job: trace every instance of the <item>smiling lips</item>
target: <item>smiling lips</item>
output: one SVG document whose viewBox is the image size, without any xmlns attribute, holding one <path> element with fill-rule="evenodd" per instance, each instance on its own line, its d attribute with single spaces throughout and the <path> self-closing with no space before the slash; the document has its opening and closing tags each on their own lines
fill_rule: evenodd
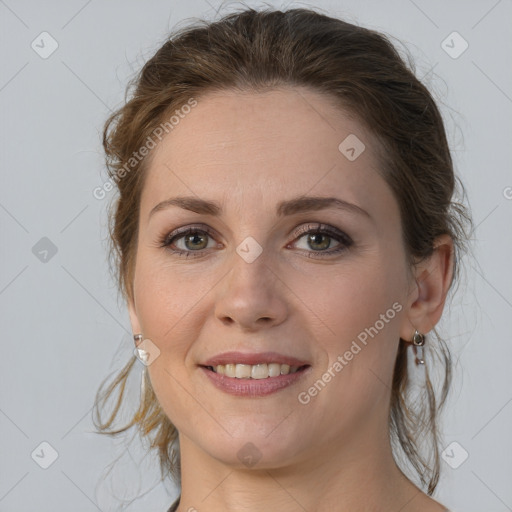
<svg viewBox="0 0 512 512">
<path fill-rule="evenodd" d="M 261 397 L 269 395 L 293 385 L 305 379 L 312 369 L 308 364 L 297 369 L 294 373 L 282 374 L 274 377 L 260 378 L 245 377 L 234 378 L 212 371 L 210 367 L 201 366 L 199 367 L 212 384 L 218 389 L 228 394 L 248 398 Z M 258 365 L 239 365 L 241 366 L 256 366 Z"/>
<path fill-rule="evenodd" d="M 300 366 L 291 366 L 287 364 L 271 363 L 262 363 L 254 365 L 242 364 L 232 364 L 212 366 L 207 366 L 213 371 L 218 374 L 233 378 L 244 379 L 252 378 L 253 379 L 263 379 L 270 378 L 297 372 Z"/>
<path fill-rule="evenodd" d="M 299 360 L 299 359 L 274 352 L 255 353 L 225 352 L 210 359 L 201 365 L 220 375 L 224 375 L 227 377 L 241 379 L 260 379 L 273 378 L 283 375 L 287 375 L 296 372 L 303 367 L 309 366 L 307 362 Z"/>
</svg>

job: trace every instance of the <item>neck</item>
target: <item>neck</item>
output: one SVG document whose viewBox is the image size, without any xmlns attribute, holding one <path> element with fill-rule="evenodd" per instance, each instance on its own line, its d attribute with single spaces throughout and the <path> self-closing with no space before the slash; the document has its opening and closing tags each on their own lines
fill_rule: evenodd
<svg viewBox="0 0 512 512">
<path fill-rule="evenodd" d="M 387 431 L 379 435 L 375 432 L 359 432 L 358 441 L 319 444 L 314 450 L 314 455 L 309 453 L 289 464 L 276 467 L 235 468 L 212 457 L 188 438 L 180 434 L 182 489 L 179 512 L 207 510 L 211 512 L 261 512 L 271 510 L 283 512 L 295 512 L 299 510 L 350 512 L 368 510 L 412 512 L 422 511 L 443 512 L 444 508 L 426 495 L 405 477 L 394 461 Z"/>
</svg>

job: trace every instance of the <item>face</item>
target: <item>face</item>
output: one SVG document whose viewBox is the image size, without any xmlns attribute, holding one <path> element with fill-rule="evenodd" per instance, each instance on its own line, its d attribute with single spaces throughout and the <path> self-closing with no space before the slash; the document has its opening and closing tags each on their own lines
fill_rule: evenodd
<svg viewBox="0 0 512 512">
<path fill-rule="evenodd" d="M 307 89 L 282 89 L 264 93 L 216 92 L 204 96 L 154 150 L 141 199 L 133 301 L 129 306 L 132 327 L 160 351 L 148 367 L 151 383 L 163 410 L 180 432 L 180 441 L 202 454 L 234 466 L 242 466 L 244 450 L 260 456 L 260 467 L 275 467 L 323 456 L 347 445 L 356 450 L 384 440 L 393 368 L 410 298 L 398 205 L 389 187 L 380 175 L 375 140 L 358 122 L 333 106 L 327 98 Z M 241 364 L 223 369 L 241 376 L 267 377 L 250 379 L 223 375 L 216 363 Z M 182 196 L 194 198 L 183 205 L 160 203 Z M 339 203 L 319 204 L 304 198 L 336 198 Z M 203 201 L 214 202 L 218 208 L 203 211 L 197 207 Z M 300 370 L 286 375 L 286 361 Z M 216 360 L 226 352 L 239 353 Z"/>
</svg>

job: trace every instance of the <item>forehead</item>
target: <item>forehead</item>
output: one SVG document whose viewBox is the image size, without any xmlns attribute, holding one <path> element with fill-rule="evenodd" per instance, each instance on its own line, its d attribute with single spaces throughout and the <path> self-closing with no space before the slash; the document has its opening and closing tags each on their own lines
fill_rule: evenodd
<svg viewBox="0 0 512 512">
<path fill-rule="evenodd" d="M 353 117 L 334 105 L 334 101 L 319 93 L 303 88 L 289 88 L 260 92 L 220 91 L 209 93 L 197 99 L 197 104 L 156 147 L 149 167 L 143 197 L 158 201 L 175 192 L 208 196 L 225 197 L 226 192 L 242 194 L 249 200 L 254 197 L 261 203 L 262 198 L 275 195 L 294 196 L 314 191 L 316 195 L 339 193 L 347 200 L 366 202 L 365 197 L 378 195 L 385 200 L 387 185 L 379 174 L 378 141 Z M 345 153 L 350 145 L 355 148 L 357 158 L 352 158 L 354 152 Z M 146 210 L 152 205 L 142 205 Z"/>
</svg>

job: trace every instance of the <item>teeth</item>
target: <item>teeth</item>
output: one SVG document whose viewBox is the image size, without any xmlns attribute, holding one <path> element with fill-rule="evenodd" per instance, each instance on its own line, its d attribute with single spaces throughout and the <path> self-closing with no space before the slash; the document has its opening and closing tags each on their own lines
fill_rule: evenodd
<svg viewBox="0 0 512 512">
<path fill-rule="evenodd" d="M 264 379 L 270 377 L 276 377 L 280 375 L 286 375 L 290 373 L 295 373 L 300 368 L 297 366 L 291 366 L 287 364 L 271 363 L 270 364 L 263 363 L 254 365 L 240 364 L 233 364 L 219 365 L 212 367 L 214 372 L 229 377 L 242 379 L 246 379 L 250 378 L 255 379 Z"/>
</svg>

